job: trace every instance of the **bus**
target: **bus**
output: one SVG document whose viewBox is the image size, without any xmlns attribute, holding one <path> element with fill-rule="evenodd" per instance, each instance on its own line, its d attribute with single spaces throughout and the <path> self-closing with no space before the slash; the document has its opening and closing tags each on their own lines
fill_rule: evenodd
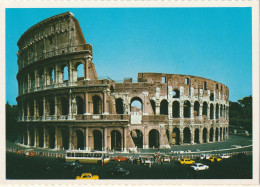
<svg viewBox="0 0 260 187">
<path fill-rule="evenodd" d="M 95 151 L 77 150 L 67 150 L 66 152 L 65 161 L 67 162 L 76 161 L 82 163 L 89 163 L 98 164 L 102 164 L 102 160 L 103 162 L 103 164 L 107 164 L 110 160 L 110 156 L 109 156 L 108 152 L 100 151 Z"/>
</svg>

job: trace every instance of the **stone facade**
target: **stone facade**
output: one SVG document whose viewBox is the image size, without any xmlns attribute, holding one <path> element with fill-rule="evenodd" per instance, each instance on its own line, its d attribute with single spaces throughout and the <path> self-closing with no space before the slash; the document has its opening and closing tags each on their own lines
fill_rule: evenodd
<svg viewBox="0 0 260 187">
<path fill-rule="evenodd" d="M 183 75 L 156 73 L 138 73 L 138 82 L 133 84 L 132 79 L 127 79 L 121 84 L 109 79 L 99 80 L 92 59 L 92 46 L 86 43 L 77 19 L 69 12 L 68 12 L 51 17 L 31 27 L 22 35 L 17 44 L 19 48 L 18 54 L 18 61 L 19 71 L 17 75 L 19 90 L 17 100 L 19 111 L 19 116 L 18 120 L 21 128 L 20 142 L 25 145 L 53 149 L 119 150 L 124 151 L 139 148 L 168 148 L 172 145 L 189 143 L 190 144 L 198 144 L 226 140 L 228 136 L 229 118 L 228 120 L 229 90 L 225 85 L 205 78 L 187 75 Z M 136 101 L 140 106 L 135 106 Z"/>
</svg>

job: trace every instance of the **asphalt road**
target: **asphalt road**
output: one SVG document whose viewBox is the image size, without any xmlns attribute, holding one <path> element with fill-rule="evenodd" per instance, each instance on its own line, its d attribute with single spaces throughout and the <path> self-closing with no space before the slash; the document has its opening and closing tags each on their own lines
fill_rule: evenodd
<svg viewBox="0 0 260 187">
<path fill-rule="evenodd" d="M 158 164 L 154 164 L 150 169 L 148 165 L 139 165 L 132 163 L 127 163 L 112 161 L 110 163 L 103 166 L 91 164 L 84 164 L 83 167 L 74 171 L 71 169 L 65 169 L 64 165 L 65 161 L 54 158 L 36 156 L 27 158 L 22 155 L 17 155 L 14 153 L 6 153 L 6 178 L 9 179 L 75 179 L 76 176 L 84 172 L 89 172 L 95 175 L 99 175 L 100 179 L 252 179 L 252 156 L 246 156 L 242 158 L 237 158 L 233 157 L 217 163 L 209 163 L 208 161 L 204 161 L 195 160 L 197 161 L 209 165 L 209 170 L 194 172 L 189 165 L 180 165 L 177 160 L 175 160 L 169 163 Z M 131 172 L 126 176 L 117 176 L 111 174 L 110 169 L 119 166 Z"/>
</svg>

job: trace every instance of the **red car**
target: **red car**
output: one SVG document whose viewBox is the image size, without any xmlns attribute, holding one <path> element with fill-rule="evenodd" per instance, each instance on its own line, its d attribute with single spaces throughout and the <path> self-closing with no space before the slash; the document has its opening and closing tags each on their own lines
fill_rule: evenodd
<svg viewBox="0 0 260 187">
<path fill-rule="evenodd" d="M 120 161 L 119 162 L 123 161 L 123 162 L 129 159 L 128 158 L 128 157 L 121 156 L 117 156 L 113 159 L 116 161 Z"/>
</svg>

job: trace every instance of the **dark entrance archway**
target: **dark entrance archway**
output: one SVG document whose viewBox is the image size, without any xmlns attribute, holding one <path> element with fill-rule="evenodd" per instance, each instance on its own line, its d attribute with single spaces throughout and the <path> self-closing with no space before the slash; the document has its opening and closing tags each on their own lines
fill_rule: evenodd
<svg viewBox="0 0 260 187">
<path fill-rule="evenodd" d="M 29 146 L 34 146 L 34 141 L 35 143 L 34 136 L 34 132 L 35 134 L 34 129 L 31 125 L 29 128 L 29 132 L 30 144 Z"/>
<path fill-rule="evenodd" d="M 123 114 L 124 113 L 123 108 L 123 99 L 119 98 L 117 99 L 116 100 L 116 113 L 119 114 Z"/>
<path fill-rule="evenodd" d="M 95 130 L 93 131 L 93 135 L 94 141 L 93 139 L 94 143 L 94 150 L 102 150 L 102 134 L 99 130 Z"/>
<path fill-rule="evenodd" d="M 199 128 L 195 129 L 194 142 L 198 144 L 200 143 L 199 138 L 199 129 L 197 129 Z"/>
<path fill-rule="evenodd" d="M 189 101 L 184 101 L 184 107 L 183 105 L 184 109 L 184 113 L 183 111 L 184 117 L 185 118 L 190 118 L 190 111 L 191 105 Z"/>
<path fill-rule="evenodd" d="M 43 127 L 39 127 L 38 129 L 39 139 L 39 147 L 42 147 L 42 149 L 44 145 L 43 134 Z"/>
<path fill-rule="evenodd" d="M 178 129 L 177 127 L 173 129 L 173 133 L 172 137 L 174 142 L 172 142 L 176 145 L 179 145 L 180 143 L 180 132 L 179 127 Z"/>
<path fill-rule="evenodd" d="M 215 137 L 216 141 L 219 141 L 218 137 L 219 131 L 217 127 L 216 130 Z"/>
<path fill-rule="evenodd" d="M 84 112 L 84 102 L 82 98 L 83 97 L 78 96 L 76 97 L 77 109 L 77 114 L 83 114 Z"/>
<path fill-rule="evenodd" d="M 207 141 L 207 133 L 208 133 L 206 128 L 204 128 L 203 131 L 203 143 L 206 143 Z"/>
<path fill-rule="evenodd" d="M 179 118 L 180 116 L 180 105 L 178 101 L 174 101 L 172 107 L 172 112 L 173 118 Z"/>
<path fill-rule="evenodd" d="M 77 141 L 76 139 L 77 143 L 76 141 L 76 147 L 77 145 L 76 149 L 84 150 L 84 135 L 82 131 L 81 130 L 77 130 L 76 133 L 76 137 Z"/>
<path fill-rule="evenodd" d="M 143 134 L 140 130 L 136 129 L 131 131 L 131 136 L 136 147 L 137 146 L 139 148 L 143 148 Z"/>
<path fill-rule="evenodd" d="M 210 130 L 210 140 L 209 138 L 210 142 L 213 142 L 213 127 L 211 127 Z"/>
<path fill-rule="evenodd" d="M 101 114 L 102 112 L 102 101 L 99 96 L 93 96 L 93 114 Z"/>
<path fill-rule="evenodd" d="M 168 115 L 168 101 L 166 100 L 162 100 L 160 104 L 160 115 Z"/>
<path fill-rule="evenodd" d="M 62 115 L 68 115 L 69 113 L 69 101 L 66 97 L 62 97 L 61 100 L 61 111 Z"/>
<path fill-rule="evenodd" d="M 154 129 L 152 129 L 151 131 L 150 129 L 149 136 L 149 148 L 154 148 L 152 147 L 158 148 L 159 146 L 159 134 L 158 130 Z"/>
<path fill-rule="evenodd" d="M 62 143 L 61 148 L 62 146 L 62 149 L 68 150 L 69 148 L 69 131 L 66 129 L 61 129 Z"/>
<path fill-rule="evenodd" d="M 191 135 L 190 128 L 186 127 L 185 127 L 183 131 L 183 135 L 184 139 L 183 138 L 183 143 L 191 143 Z"/>
<path fill-rule="evenodd" d="M 55 133 L 53 128 L 49 128 L 51 129 L 46 130 L 47 134 L 47 141 L 49 145 L 50 150 L 51 149 L 54 149 L 55 147 Z"/>
<path fill-rule="evenodd" d="M 121 134 L 118 130 L 114 130 L 112 131 L 111 132 L 111 147 L 112 151 L 113 149 L 117 150 L 121 150 Z"/>
</svg>

